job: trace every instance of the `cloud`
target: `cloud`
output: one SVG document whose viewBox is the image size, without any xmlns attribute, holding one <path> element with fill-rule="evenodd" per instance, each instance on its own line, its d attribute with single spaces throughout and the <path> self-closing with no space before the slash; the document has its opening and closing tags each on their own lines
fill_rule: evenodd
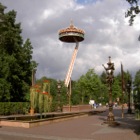
<svg viewBox="0 0 140 140">
<path fill-rule="evenodd" d="M 128 24 L 128 19 L 125 19 L 125 12 L 129 6 L 126 1 L 119 0 L 115 1 L 111 0 L 88 0 L 84 1 L 74 0 L 58 0 L 60 1 L 52 0 L 29 0 L 11 0 L 13 1 L 5 0 L 1 0 L 2 4 L 8 7 L 6 11 L 14 9 L 17 13 L 17 22 L 21 22 L 21 26 L 23 30 L 22 35 L 24 39 L 30 38 L 33 46 L 33 59 L 39 63 L 36 75 L 38 79 L 44 76 L 57 79 L 65 79 L 66 74 L 68 69 L 71 58 L 75 45 L 74 43 L 64 43 L 59 40 L 58 35 L 58 31 L 69 26 L 72 18 L 75 26 L 84 30 L 85 32 L 85 40 L 81 42 L 75 63 L 72 75 L 72 79 L 76 80 L 83 74 L 85 74 L 90 68 L 94 68 L 97 73 L 100 74 L 104 71 L 102 64 L 106 64 L 108 61 L 108 56 L 111 56 L 112 60 L 115 65 L 115 73 L 120 72 L 120 62 L 122 62 L 125 70 L 129 70 L 133 75 L 138 70 L 140 65 L 139 61 L 140 47 L 140 42 L 138 41 L 138 37 L 140 33 L 140 16 L 137 16 L 133 26 L 131 28 Z"/>
</svg>

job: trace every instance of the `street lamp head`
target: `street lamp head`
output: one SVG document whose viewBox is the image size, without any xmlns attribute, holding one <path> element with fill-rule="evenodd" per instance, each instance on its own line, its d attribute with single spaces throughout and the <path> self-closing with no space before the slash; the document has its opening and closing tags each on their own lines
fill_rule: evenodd
<svg viewBox="0 0 140 140">
<path fill-rule="evenodd" d="M 61 85 L 58 85 L 58 89 L 62 88 L 61 87 Z"/>
<path fill-rule="evenodd" d="M 110 74 L 112 70 L 110 68 L 108 71 L 109 75 Z"/>
</svg>

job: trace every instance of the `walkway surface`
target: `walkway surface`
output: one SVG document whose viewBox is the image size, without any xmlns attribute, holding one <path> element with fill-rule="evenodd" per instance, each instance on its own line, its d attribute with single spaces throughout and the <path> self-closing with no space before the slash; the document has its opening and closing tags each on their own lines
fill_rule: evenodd
<svg viewBox="0 0 140 140">
<path fill-rule="evenodd" d="M 27 128 L 4 127 L 0 127 L 0 140 L 140 140 L 140 120 L 135 120 L 134 115 L 135 114 L 126 114 L 127 110 L 125 110 L 124 118 L 121 118 L 121 111 L 120 109 L 116 109 L 114 110 L 115 120 L 120 123 L 120 124 L 121 125 L 112 127 L 102 123 L 107 119 L 107 117 L 108 111 L 105 112 L 97 115 L 87 116 L 79 118 L 69 120 L 50 124 L 48 125 L 44 125 L 37 127 L 27 129 Z"/>
</svg>

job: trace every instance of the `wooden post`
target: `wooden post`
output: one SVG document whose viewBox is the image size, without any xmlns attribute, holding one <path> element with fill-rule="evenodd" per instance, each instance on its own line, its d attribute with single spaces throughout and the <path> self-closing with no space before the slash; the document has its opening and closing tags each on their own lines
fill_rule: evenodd
<svg viewBox="0 0 140 140">
<path fill-rule="evenodd" d="M 124 77 L 123 66 L 121 62 L 121 74 L 122 88 L 122 118 L 124 118 L 124 96 L 125 88 L 124 81 Z"/>
<path fill-rule="evenodd" d="M 69 89 L 69 112 L 71 112 L 71 79 L 70 77 Z"/>
</svg>

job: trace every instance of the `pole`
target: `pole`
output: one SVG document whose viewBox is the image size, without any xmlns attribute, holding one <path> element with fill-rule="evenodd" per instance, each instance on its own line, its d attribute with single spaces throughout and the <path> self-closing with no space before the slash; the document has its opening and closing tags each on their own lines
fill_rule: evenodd
<svg viewBox="0 0 140 140">
<path fill-rule="evenodd" d="M 124 118 L 124 96 L 125 88 L 124 81 L 124 77 L 123 66 L 121 62 L 121 74 L 122 88 L 122 118 Z"/>
<path fill-rule="evenodd" d="M 130 97 L 131 99 L 130 93 L 131 95 L 131 80 L 129 78 L 127 86 L 128 94 L 128 112 L 126 113 L 131 114 L 132 113 L 131 104 Z"/>
<path fill-rule="evenodd" d="M 103 64 L 104 69 L 105 68 L 107 76 L 106 80 L 108 85 L 109 91 L 109 112 L 107 118 L 107 122 L 105 123 L 108 123 L 110 125 L 114 125 L 115 124 L 115 120 L 113 112 L 113 108 L 112 95 L 112 87 L 114 76 L 113 74 L 115 69 L 114 67 L 114 63 L 111 63 L 111 58 L 109 55 L 109 62 L 107 63 L 108 67 L 106 68 Z"/>
<path fill-rule="evenodd" d="M 65 84 L 67 88 L 68 87 L 70 80 L 73 69 L 75 60 L 76 60 L 76 58 L 79 46 L 79 42 L 76 42 L 76 45 L 73 53 L 69 67 L 65 80 Z"/>
<path fill-rule="evenodd" d="M 79 42 L 76 41 L 76 39 L 75 39 L 76 45 L 73 53 L 69 67 L 65 80 L 65 83 L 64 81 L 66 88 L 67 86 L 68 91 L 67 89 L 68 93 L 67 93 L 69 100 L 68 98 L 69 102 L 69 111 L 71 111 L 71 77 L 74 65 L 78 51 L 79 46 Z"/>
<path fill-rule="evenodd" d="M 60 101 L 60 95 L 61 89 L 61 85 L 60 81 L 58 81 L 57 86 L 57 90 L 58 96 L 57 94 L 58 98 L 58 102 L 57 111 L 60 112 L 61 112 Z"/>
<path fill-rule="evenodd" d="M 36 85 L 35 84 L 35 77 L 36 69 L 32 69 L 32 86 Z"/>
<path fill-rule="evenodd" d="M 71 112 L 71 79 L 70 77 L 69 89 L 69 112 Z"/>
</svg>

